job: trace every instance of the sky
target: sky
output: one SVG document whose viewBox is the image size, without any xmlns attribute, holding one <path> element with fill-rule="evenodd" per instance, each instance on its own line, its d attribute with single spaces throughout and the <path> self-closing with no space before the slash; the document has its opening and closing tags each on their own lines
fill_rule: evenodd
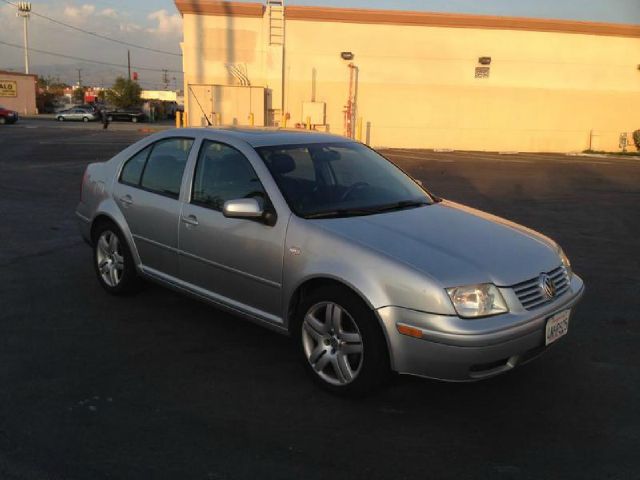
<svg viewBox="0 0 640 480">
<path fill-rule="evenodd" d="M 110 0 L 32 0 L 33 11 L 75 26 L 119 40 L 164 51 L 179 53 L 179 45 L 182 35 L 182 21 L 172 0 L 146 0 L 142 1 Z M 640 0 L 285 0 L 286 5 L 313 5 L 341 7 L 393 9 L 549 18 L 635 24 L 640 25 Z M 33 15 L 29 23 L 31 48 L 122 65 L 127 63 L 127 47 L 71 30 Z M 117 75 L 126 74 L 126 67 L 98 65 L 71 59 L 64 59 L 37 52 L 31 52 L 32 73 L 57 76 L 68 82 L 77 81 L 77 68 L 82 68 L 83 84 L 110 86 Z M 138 70 L 141 84 L 146 88 L 163 88 L 165 78 L 162 72 L 147 71 L 140 68 L 166 69 L 170 87 L 181 87 L 181 59 L 177 56 L 130 48 L 133 71 Z M 22 20 L 15 17 L 16 8 L 0 0 L 0 41 L 22 46 Z M 23 50 L 0 43 L 0 69 L 23 69 Z"/>
</svg>

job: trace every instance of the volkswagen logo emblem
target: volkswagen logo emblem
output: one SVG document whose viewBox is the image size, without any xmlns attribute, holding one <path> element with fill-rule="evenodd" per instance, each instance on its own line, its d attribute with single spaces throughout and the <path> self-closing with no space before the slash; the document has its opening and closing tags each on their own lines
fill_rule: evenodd
<svg viewBox="0 0 640 480">
<path fill-rule="evenodd" d="M 538 285 L 543 295 L 546 299 L 550 299 L 556 296 L 556 287 L 553 281 L 549 275 L 542 273 L 539 278 Z"/>
</svg>

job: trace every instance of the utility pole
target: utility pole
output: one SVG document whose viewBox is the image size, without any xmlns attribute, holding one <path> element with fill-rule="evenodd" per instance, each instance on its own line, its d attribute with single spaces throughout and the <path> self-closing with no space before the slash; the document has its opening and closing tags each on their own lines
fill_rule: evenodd
<svg viewBox="0 0 640 480">
<path fill-rule="evenodd" d="M 131 74 L 131 63 L 130 54 L 130 50 L 128 50 L 127 53 L 128 74 L 128 79 L 130 80 L 132 79 Z"/>
<path fill-rule="evenodd" d="M 30 2 L 22 2 L 18 2 L 18 9 L 17 16 L 22 17 L 24 22 L 24 50 L 25 72 L 27 74 L 29 74 L 29 55 L 28 32 L 28 19 L 30 18 L 31 6 Z"/>
<path fill-rule="evenodd" d="M 163 69 L 163 75 L 162 77 L 165 90 L 168 90 L 169 86 L 169 82 L 168 71 L 169 70 Z"/>
<path fill-rule="evenodd" d="M 81 73 L 82 69 L 77 69 L 78 75 L 78 88 L 82 88 L 82 82 Z"/>
</svg>

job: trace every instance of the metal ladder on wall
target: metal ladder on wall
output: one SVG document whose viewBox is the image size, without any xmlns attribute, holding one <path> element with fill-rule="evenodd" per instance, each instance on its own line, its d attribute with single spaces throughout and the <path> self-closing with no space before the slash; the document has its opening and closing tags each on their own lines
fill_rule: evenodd
<svg viewBox="0 0 640 480">
<path fill-rule="evenodd" d="M 284 30 L 285 26 L 284 15 L 285 17 L 284 8 L 284 0 L 267 0 L 266 4 L 269 10 L 269 45 L 284 45 Z"/>
</svg>

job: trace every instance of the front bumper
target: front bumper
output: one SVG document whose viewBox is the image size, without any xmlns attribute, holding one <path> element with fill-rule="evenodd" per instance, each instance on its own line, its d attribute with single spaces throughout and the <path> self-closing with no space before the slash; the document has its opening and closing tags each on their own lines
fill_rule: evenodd
<svg viewBox="0 0 640 480">
<path fill-rule="evenodd" d="M 574 273 L 569 290 L 555 301 L 530 312 L 523 309 L 504 315 L 472 320 L 451 316 L 432 314 L 392 306 L 380 308 L 376 311 L 384 327 L 388 343 L 392 369 L 400 373 L 451 381 L 472 381 L 490 377 L 507 371 L 538 356 L 545 351 L 545 330 L 546 320 L 555 313 L 574 307 L 584 293 L 584 282 Z M 422 333 L 420 338 L 399 334 L 398 325 L 404 325 Z"/>
</svg>

